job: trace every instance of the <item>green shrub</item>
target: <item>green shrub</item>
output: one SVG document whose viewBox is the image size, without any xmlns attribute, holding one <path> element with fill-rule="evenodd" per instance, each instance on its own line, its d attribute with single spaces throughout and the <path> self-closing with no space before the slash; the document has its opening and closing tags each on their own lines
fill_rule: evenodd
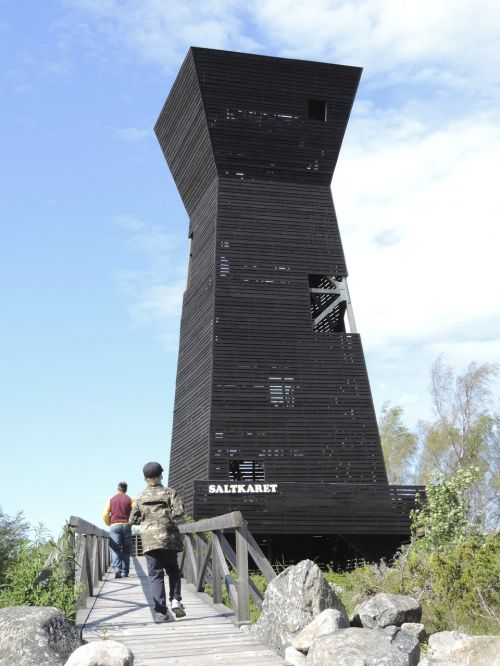
<svg viewBox="0 0 500 666">
<path fill-rule="evenodd" d="M 500 537 L 497 533 L 488 537 L 474 536 L 446 550 L 425 551 L 414 541 L 399 552 L 390 566 L 383 562 L 376 564 L 361 564 L 352 571 L 342 572 L 327 571 L 324 576 L 335 587 L 347 610 L 350 615 L 357 605 L 374 594 L 381 592 L 411 595 L 422 604 L 422 621 L 429 633 L 448 630 L 461 630 L 471 635 L 500 634 Z"/>
<path fill-rule="evenodd" d="M 427 488 L 427 499 L 411 515 L 413 536 L 411 543 L 400 550 L 389 566 L 383 561 L 377 564 L 360 563 L 354 570 L 345 572 L 327 571 L 326 576 L 329 582 L 338 587 L 339 595 L 349 613 L 363 600 L 379 592 L 409 594 L 421 602 L 423 613 L 422 620 L 428 632 L 458 629 L 473 634 L 500 634 L 500 538 L 499 534 L 487 535 L 479 529 L 478 524 L 467 521 L 468 509 L 467 502 L 468 490 L 476 481 L 477 469 L 460 470 L 454 477 L 447 479 L 438 476 Z"/>
<path fill-rule="evenodd" d="M 250 578 L 263 596 L 268 585 L 268 582 L 262 574 L 251 573 Z M 249 608 L 250 622 L 255 623 L 260 616 L 260 609 L 249 593 Z M 222 603 L 227 607 L 234 610 L 232 602 L 224 584 L 222 590 Z M 213 586 L 206 584 L 204 587 L 204 592 L 213 598 Z M 237 584 L 237 576 L 235 571 L 231 569 L 231 575 Z"/>
<path fill-rule="evenodd" d="M 28 539 L 29 525 L 24 519 L 23 514 L 19 513 L 12 517 L 4 513 L 0 506 L 0 588 L 5 582 L 10 565 L 17 559 L 22 542 L 23 543 Z"/>
<path fill-rule="evenodd" d="M 410 513 L 413 532 L 416 538 L 414 542 L 415 547 L 436 552 L 442 552 L 456 545 L 465 541 L 472 536 L 480 534 L 479 521 L 475 523 L 469 520 L 468 491 L 477 482 L 479 470 L 475 467 L 458 470 L 454 476 L 446 478 L 442 475 L 437 475 L 428 485 L 426 489 L 426 498 L 424 502 L 417 497 L 418 508 Z"/>
<path fill-rule="evenodd" d="M 498 534 L 484 538 L 477 536 L 468 539 L 445 551 L 415 554 L 410 558 L 407 578 L 419 589 L 419 594 L 423 609 L 423 618 L 430 632 L 446 630 L 459 629 L 471 634 L 500 634 L 500 626 L 498 618 L 500 614 L 500 538 Z"/>
<path fill-rule="evenodd" d="M 17 606 L 53 606 L 57 608 L 69 619 L 73 618 L 80 589 L 74 583 L 74 554 L 70 546 L 68 527 L 58 544 L 51 542 L 34 542 L 24 541 L 20 546 L 17 556 L 7 571 L 5 583 L 0 590 L 0 607 Z M 44 570 L 44 565 L 51 550 L 57 550 L 57 556 L 49 570 Z"/>
<path fill-rule="evenodd" d="M 386 565 L 385 560 L 377 564 L 369 564 L 365 562 L 358 563 L 354 568 L 347 571 L 335 571 L 330 568 L 325 572 L 325 576 L 328 582 L 332 584 L 338 595 L 341 599 L 348 613 L 351 614 L 356 606 L 369 597 L 381 592 L 393 591 L 392 587 L 395 585 L 395 580 L 396 572 L 392 570 Z"/>
</svg>

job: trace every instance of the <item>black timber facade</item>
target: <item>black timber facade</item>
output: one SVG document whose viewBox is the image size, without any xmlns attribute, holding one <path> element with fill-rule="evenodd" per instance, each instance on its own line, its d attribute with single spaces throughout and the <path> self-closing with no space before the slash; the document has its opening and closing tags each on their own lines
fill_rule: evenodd
<svg viewBox="0 0 500 666">
<path fill-rule="evenodd" d="M 360 336 L 347 328 L 346 302 L 331 293 L 346 283 L 347 271 L 330 185 L 361 73 L 360 68 L 196 48 L 188 53 L 154 129 L 190 218 L 190 265 L 182 312 L 169 482 L 183 495 L 188 511 L 195 519 L 241 509 L 253 532 L 270 540 L 281 537 L 341 535 L 350 544 L 386 534 L 391 544 L 408 533 L 408 513 L 414 504 L 415 488 L 389 486 L 384 463 Z"/>
</svg>

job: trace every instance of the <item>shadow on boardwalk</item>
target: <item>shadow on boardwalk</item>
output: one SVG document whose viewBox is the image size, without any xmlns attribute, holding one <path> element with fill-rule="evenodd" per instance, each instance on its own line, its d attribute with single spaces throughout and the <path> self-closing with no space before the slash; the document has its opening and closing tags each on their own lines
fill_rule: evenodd
<svg viewBox="0 0 500 666">
<path fill-rule="evenodd" d="M 183 600 L 188 616 L 164 624 L 154 625 L 144 558 L 140 557 L 133 560 L 129 578 L 114 579 L 114 574 L 108 573 L 83 628 L 82 637 L 87 642 L 105 638 L 122 642 L 134 652 L 136 666 L 157 666 L 161 665 L 202 666 L 213 664 L 229 664 L 233 666 L 276 666 L 285 664 L 283 660 L 247 634 L 238 629 L 227 616 L 196 593 L 194 587 L 183 582 Z"/>
</svg>

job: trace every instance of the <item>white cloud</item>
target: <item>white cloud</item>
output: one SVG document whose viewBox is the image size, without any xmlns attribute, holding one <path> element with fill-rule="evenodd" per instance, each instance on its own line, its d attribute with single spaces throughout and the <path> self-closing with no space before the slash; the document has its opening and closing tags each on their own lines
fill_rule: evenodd
<svg viewBox="0 0 500 666">
<path fill-rule="evenodd" d="M 145 223 L 137 218 L 135 215 L 129 214 L 121 214 L 114 217 L 114 224 L 119 227 L 125 230 L 130 231 L 137 231 L 141 230 L 145 228 Z"/>
<path fill-rule="evenodd" d="M 130 313 L 134 324 L 141 326 L 147 325 L 153 327 L 156 331 L 158 338 L 162 340 L 168 350 L 177 354 L 178 349 L 178 322 L 180 318 L 182 299 L 186 284 L 184 279 L 166 284 L 156 284 L 146 289 L 141 296 L 130 308 Z"/>
<path fill-rule="evenodd" d="M 144 61 L 175 72 L 190 44 L 365 66 L 363 77 L 334 179 L 333 190 L 349 270 L 354 312 L 367 354 L 377 405 L 386 400 L 405 403 L 410 419 L 418 419 L 427 409 L 428 368 L 441 351 L 449 352 L 449 361 L 462 370 L 472 359 L 493 361 L 500 358 L 500 291 L 497 287 L 500 205 L 496 194 L 500 132 L 500 4 L 491 0 L 448 0 L 411 3 L 394 0 L 311 0 L 307 3 L 290 0 L 244 4 L 234 0 L 212 0 L 204 3 L 143 0 L 140 4 L 129 0 L 68 0 L 67 5 L 87 28 L 104 36 L 103 51 L 112 46 Z M 168 272 L 160 268 L 173 259 L 169 237 L 160 230 L 129 222 L 127 244 L 149 259 L 149 271 L 122 271 L 120 281 L 136 294 L 132 309 L 133 321 L 167 331 L 179 305 L 185 265 Z M 122 138 L 141 139 L 141 129 L 121 128 Z"/>
<path fill-rule="evenodd" d="M 241 50 L 254 50 L 259 48 L 258 44 L 246 31 L 243 19 L 246 9 L 239 0 L 206 0 L 200 3 L 189 0 L 180 3 L 175 0 L 148 0 L 134 1 L 106 0 L 102 2 L 95 0 L 67 0 L 66 4 L 69 8 L 79 11 L 79 22 L 84 16 L 92 18 L 99 31 L 113 44 L 124 44 L 144 61 L 160 65 L 168 70 L 176 69 L 190 46 L 208 46 L 215 48 Z"/>
<path fill-rule="evenodd" d="M 314 0 L 275 0 L 271 3 L 242 3 L 237 0 L 207 0 L 202 3 L 192 0 L 180 3 L 173 0 L 143 0 L 139 3 L 132 0 L 66 0 L 66 5 L 78 13 L 79 30 L 84 17 L 89 17 L 108 40 L 127 47 L 146 62 L 159 64 L 168 69 L 176 68 L 190 45 L 258 52 L 289 57 L 315 59 L 365 66 L 365 80 L 380 86 L 407 83 L 438 84 L 486 93 L 485 87 L 500 80 L 500 50 L 498 46 L 500 18 L 500 4 L 492 0 L 452 0 L 409 2 L 397 0 Z"/>
<path fill-rule="evenodd" d="M 443 82 L 476 87 L 486 81 L 499 80 L 500 51 L 498 45 L 500 18 L 500 5 L 492 0 L 484 0 L 479 4 L 471 0 L 442 0 L 438 3 L 428 0 L 418 2 L 401 2 L 397 0 L 360 0 L 356 1 L 320 0 L 306 3 L 293 0 L 275 0 L 271 3 L 254 3 L 255 18 L 262 34 L 285 56 L 323 59 L 366 67 L 365 76 L 369 78 L 383 74 L 393 81 L 407 80 L 409 76 L 435 81 L 442 78 Z M 452 78 L 447 77 L 448 70 L 454 73 Z M 474 79 L 467 78 L 473 73 Z"/>
<path fill-rule="evenodd" d="M 359 328 L 368 346 L 388 345 L 398 339 L 421 344 L 431 339 L 445 341 L 469 331 L 471 337 L 482 334 L 473 323 L 485 320 L 491 328 L 495 321 L 500 331 L 500 295 L 495 286 L 497 278 L 497 248 L 500 244 L 500 231 L 495 221 L 500 218 L 500 201 L 494 196 L 497 153 L 500 142 L 499 125 L 486 117 L 445 124 L 437 129 L 415 130 L 416 123 L 404 110 L 396 127 L 389 113 L 374 123 L 358 117 L 349 131 L 349 140 L 334 177 L 334 194 L 350 275 L 351 293 Z M 383 237 L 390 237 L 393 242 L 380 243 Z"/>
<path fill-rule="evenodd" d="M 136 142 L 141 141 L 152 136 L 152 130 L 146 129 L 145 128 L 127 127 L 119 128 L 121 127 L 111 127 L 110 129 L 115 137 L 121 140 L 132 142 Z"/>
<path fill-rule="evenodd" d="M 181 249 L 185 242 L 181 237 L 167 234 L 162 228 L 145 222 L 130 214 L 117 215 L 114 222 L 123 232 L 123 242 L 131 251 L 132 257 L 141 264 L 138 268 L 127 268 L 116 271 L 113 276 L 127 300 L 131 324 L 140 327 L 147 326 L 151 327 L 157 338 L 161 340 L 169 351 L 177 352 L 178 326 L 186 280 L 187 247 L 183 253 Z"/>
</svg>

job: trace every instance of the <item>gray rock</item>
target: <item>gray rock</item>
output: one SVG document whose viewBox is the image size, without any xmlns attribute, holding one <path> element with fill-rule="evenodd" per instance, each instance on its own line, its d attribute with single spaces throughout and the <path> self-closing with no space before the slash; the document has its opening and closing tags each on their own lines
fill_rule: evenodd
<svg viewBox="0 0 500 666">
<path fill-rule="evenodd" d="M 303 653 L 307 653 L 313 640 L 318 636 L 331 633 L 341 628 L 347 628 L 349 624 L 347 617 L 337 609 L 326 609 L 317 616 L 292 639 L 292 646 Z"/>
<path fill-rule="evenodd" d="M 113 640 L 102 640 L 89 643 L 78 648 L 70 657 L 64 666 L 132 666 L 134 662 L 134 656 L 130 649 L 121 643 Z"/>
<path fill-rule="evenodd" d="M 284 657 L 286 666 L 306 666 L 306 655 L 291 646 L 287 646 Z"/>
<path fill-rule="evenodd" d="M 460 663 L 452 659 L 449 655 L 450 646 L 461 640 L 467 638 L 466 634 L 456 631 L 444 631 L 433 634 L 429 639 L 429 651 L 425 658 L 419 664 L 424 664 L 424 666 L 462 666 Z"/>
<path fill-rule="evenodd" d="M 429 656 L 425 656 L 419 661 L 418 666 L 465 666 L 461 663 L 456 661 L 451 661 L 447 659 L 442 660 L 440 659 L 435 659 Z M 488 665 L 483 665 L 486 666 Z"/>
<path fill-rule="evenodd" d="M 401 629 L 395 625 L 390 625 L 381 630 L 383 631 L 385 635 L 389 636 L 392 641 Z"/>
<path fill-rule="evenodd" d="M 294 566 L 289 567 L 273 580 L 269 585 L 266 591 L 261 614 L 259 619 L 252 629 L 252 634 L 272 650 L 283 656 L 286 647 L 291 644 L 294 637 L 319 614 L 327 608 L 334 608 L 347 617 L 344 606 L 324 577 L 319 567 L 309 560 L 304 560 Z"/>
<path fill-rule="evenodd" d="M 450 646 L 462 639 L 467 638 L 467 634 L 456 631 L 444 631 L 433 634 L 429 637 L 429 643 L 430 651 L 436 653 L 443 653 L 443 655 L 447 653 Z"/>
<path fill-rule="evenodd" d="M 361 604 L 355 609 L 351 623 L 354 626 L 361 626 L 365 628 L 382 628 L 392 625 L 400 626 L 404 623 L 411 622 L 420 622 L 422 611 L 420 604 L 414 598 L 409 596 L 383 593 L 379 593 Z"/>
<path fill-rule="evenodd" d="M 359 628 L 340 629 L 333 633 L 316 638 L 313 642 L 307 656 L 306 666 L 328 666 L 333 663 L 337 666 L 416 666 L 418 662 L 420 651 L 415 652 L 414 643 L 418 646 L 418 641 L 413 637 L 407 636 L 414 639 L 411 645 L 411 653 L 405 653 L 403 642 L 398 642 L 398 635 L 405 632 L 398 631 L 394 640 L 391 639 L 391 632 Z"/>
<path fill-rule="evenodd" d="M 39 607 L 19 606 L 0 609 L 0 666 L 60 666 L 65 663 L 68 657 L 81 643 L 78 631 L 69 623 L 58 609 L 51 607 Z"/>
<path fill-rule="evenodd" d="M 420 658 L 421 649 L 419 639 L 413 634 L 398 628 L 396 633 L 392 638 L 392 646 L 399 650 L 403 654 L 407 656 L 409 666 L 417 666 Z"/>
<path fill-rule="evenodd" d="M 438 666 L 445 662 L 454 663 L 470 666 L 500 666 L 500 636 L 471 636 L 458 632 L 439 632 L 429 637 L 429 658 L 430 664 Z"/>
<path fill-rule="evenodd" d="M 406 622 L 401 625 L 401 629 L 415 636 L 421 643 L 426 639 L 426 635 L 425 626 L 421 623 L 411 622 Z"/>
</svg>

